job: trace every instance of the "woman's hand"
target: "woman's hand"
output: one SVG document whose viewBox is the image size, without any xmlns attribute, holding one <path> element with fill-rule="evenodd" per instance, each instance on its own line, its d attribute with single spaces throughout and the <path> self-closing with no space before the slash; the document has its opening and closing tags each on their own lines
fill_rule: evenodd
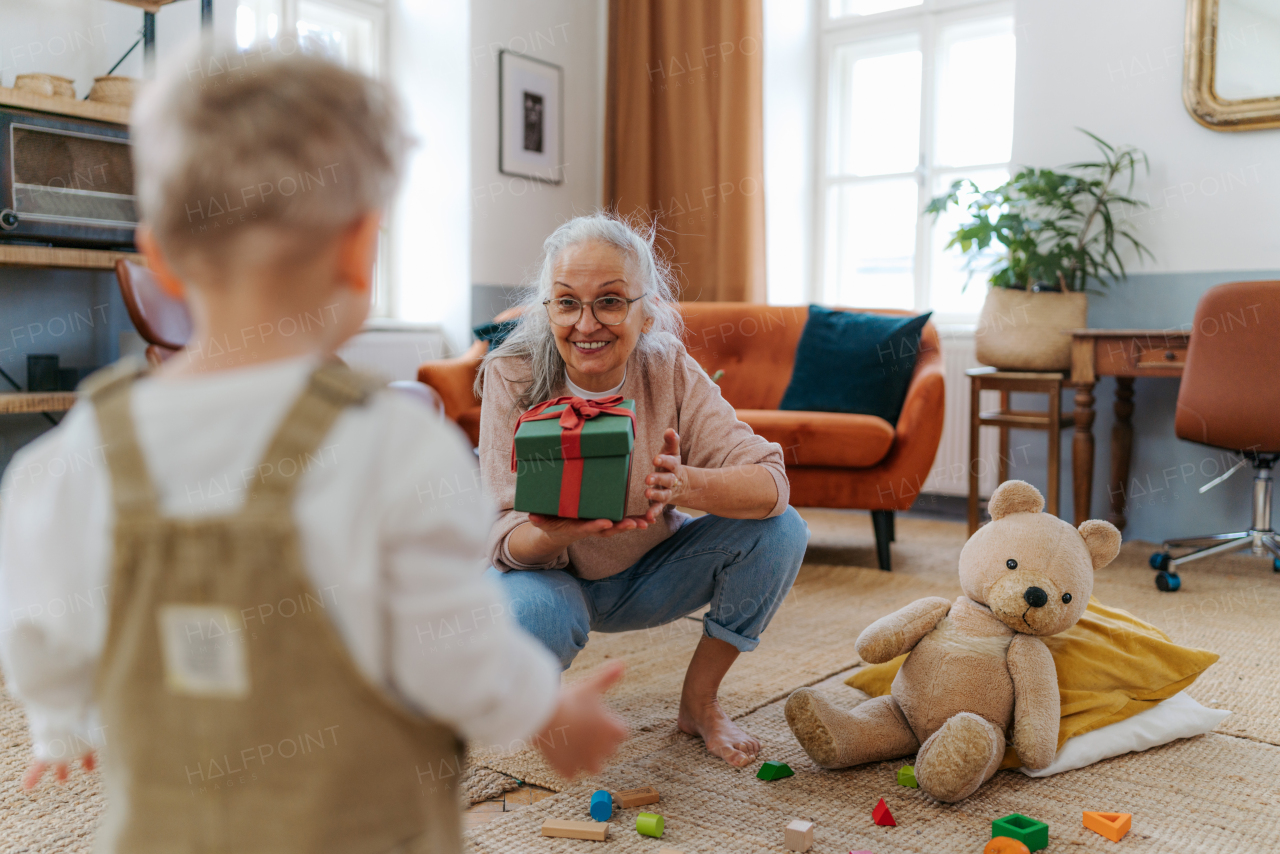
<svg viewBox="0 0 1280 854">
<path fill-rule="evenodd" d="M 683 493 L 687 486 L 686 467 L 681 463 L 680 440 L 679 434 L 673 429 L 669 428 L 664 433 L 662 450 L 653 460 L 655 472 L 647 476 L 645 480 L 646 487 L 645 496 L 651 503 L 649 508 L 643 516 L 634 518 L 642 519 L 650 524 L 655 523 L 662 513 L 665 506 L 672 503 Z"/>
<path fill-rule="evenodd" d="M 607 538 L 626 531 L 647 528 L 648 524 L 644 517 L 626 517 L 616 522 L 606 519 L 586 520 L 529 513 L 530 523 L 552 542 L 560 544 L 562 548 L 585 538 L 596 536 Z"/>
<path fill-rule="evenodd" d="M 59 783 L 65 783 L 69 776 L 69 764 L 65 761 L 50 763 L 34 759 L 23 778 L 23 788 L 27 790 L 33 789 L 41 780 L 45 772 L 51 765 L 54 769 L 54 776 Z M 88 751 L 78 758 L 86 771 L 92 771 L 96 764 L 96 759 L 93 751 Z"/>
</svg>

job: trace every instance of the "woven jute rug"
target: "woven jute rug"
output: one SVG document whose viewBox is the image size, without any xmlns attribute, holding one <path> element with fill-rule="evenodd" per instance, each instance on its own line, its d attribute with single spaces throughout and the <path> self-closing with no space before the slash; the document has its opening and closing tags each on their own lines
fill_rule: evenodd
<svg viewBox="0 0 1280 854">
<path fill-rule="evenodd" d="M 600 779 L 584 783 L 469 831 L 468 839 L 475 852 L 581 852 L 588 842 L 540 837 L 539 828 L 545 818 L 587 820 L 592 789 L 655 786 L 662 793 L 659 803 L 637 809 L 615 811 L 606 843 L 590 843 L 592 852 L 653 852 L 664 846 L 689 854 L 781 852 L 784 826 L 795 818 L 815 822 L 813 854 L 838 854 L 865 849 L 877 854 L 979 852 L 990 838 L 992 820 L 1017 812 L 1046 822 L 1050 829 L 1049 853 L 1070 851 L 1095 852 L 1115 851 L 1221 854 L 1260 854 L 1277 850 L 1280 833 L 1280 748 L 1216 733 L 1109 760 L 1081 770 L 1035 781 L 1013 770 L 999 773 L 975 795 L 958 805 L 945 805 L 895 783 L 900 760 L 833 772 L 815 767 L 790 735 L 779 700 L 741 720 L 765 744 L 762 758 L 785 761 L 796 775 L 770 784 L 756 779 L 753 768 L 738 770 L 707 756 L 700 743 L 688 737 L 643 758 L 609 768 Z M 1082 826 L 1083 810 L 1133 813 L 1132 829 L 1118 847 Z M 662 815 L 666 826 L 661 842 L 637 834 L 634 822 L 640 809 Z M 870 814 L 880 797 L 886 799 L 898 827 L 875 827 Z M 843 674 L 821 684 L 824 690 L 840 693 Z"/>
</svg>

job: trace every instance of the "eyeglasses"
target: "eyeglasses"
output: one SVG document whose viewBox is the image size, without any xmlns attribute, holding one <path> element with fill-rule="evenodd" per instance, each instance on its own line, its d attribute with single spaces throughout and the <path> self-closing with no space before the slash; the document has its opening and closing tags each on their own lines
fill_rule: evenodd
<svg viewBox="0 0 1280 854">
<path fill-rule="evenodd" d="M 593 315 L 598 322 L 606 326 L 615 326 L 624 322 L 628 316 L 631 304 L 644 298 L 643 296 L 631 299 L 618 296 L 607 296 L 601 297 L 585 305 L 590 305 Z M 582 316 L 584 303 L 572 297 L 558 297 L 542 301 L 553 324 L 564 327 L 574 326 Z"/>
</svg>

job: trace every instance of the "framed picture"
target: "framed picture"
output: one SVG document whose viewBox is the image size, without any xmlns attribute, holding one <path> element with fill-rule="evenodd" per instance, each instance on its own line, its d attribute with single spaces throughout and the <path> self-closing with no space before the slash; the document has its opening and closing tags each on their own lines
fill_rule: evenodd
<svg viewBox="0 0 1280 854">
<path fill-rule="evenodd" d="M 529 178 L 558 185 L 563 182 L 562 112 L 563 71 L 561 67 L 507 50 L 499 52 L 499 132 L 500 138 L 499 171 L 504 174 Z"/>
</svg>

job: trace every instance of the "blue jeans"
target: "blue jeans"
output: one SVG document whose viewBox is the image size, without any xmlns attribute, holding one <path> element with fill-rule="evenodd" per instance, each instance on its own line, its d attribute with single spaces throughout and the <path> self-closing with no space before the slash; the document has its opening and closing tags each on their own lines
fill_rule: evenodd
<svg viewBox="0 0 1280 854">
<path fill-rule="evenodd" d="M 704 634 L 750 652 L 795 581 L 809 538 L 808 526 L 791 506 L 781 516 L 760 520 L 739 520 L 707 515 L 689 521 L 623 572 L 598 580 L 582 580 L 560 569 L 501 572 L 491 567 L 487 571 L 507 593 L 516 620 L 554 653 L 566 669 L 586 644 L 589 631 L 620 632 L 657 627 L 682 617 L 710 603 L 704 622 Z"/>
</svg>

